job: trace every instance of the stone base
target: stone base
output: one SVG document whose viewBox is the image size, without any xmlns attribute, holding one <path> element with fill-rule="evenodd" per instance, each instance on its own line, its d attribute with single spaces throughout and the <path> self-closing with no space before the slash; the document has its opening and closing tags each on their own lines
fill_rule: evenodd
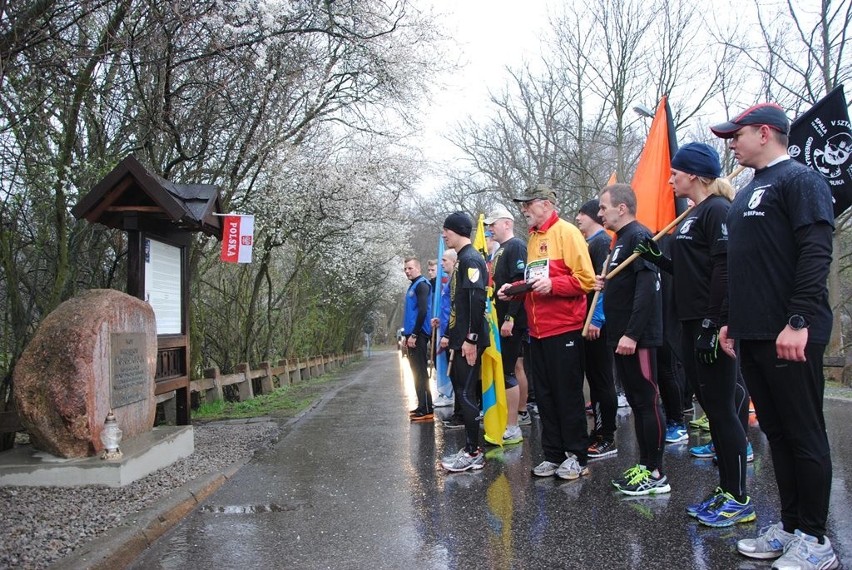
<svg viewBox="0 0 852 570">
<path fill-rule="evenodd" d="M 103 460 L 98 456 L 83 458 L 64 459 L 35 449 L 28 445 L 14 448 L 0 453 L 0 486 L 51 486 L 72 487 L 88 485 L 103 485 L 111 487 L 121 487 L 129 484 L 192 454 L 194 450 L 194 432 L 192 426 L 162 426 L 123 442 L 120 446 L 124 456 L 119 460 Z"/>
</svg>

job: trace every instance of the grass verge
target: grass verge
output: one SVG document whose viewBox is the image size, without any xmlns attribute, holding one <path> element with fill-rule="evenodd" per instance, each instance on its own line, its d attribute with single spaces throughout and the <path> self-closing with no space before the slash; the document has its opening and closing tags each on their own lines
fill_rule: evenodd
<svg viewBox="0 0 852 570">
<path fill-rule="evenodd" d="M 336 374 L 326 374 L 321 376 L 290 385 L 280 387 L 270 394 L 258 395 L 249 400 L 232 402 L 222 401 L 205 402 L 192 412 L 193 422 L 204 422 L 231 419 L 241 419 L 262 416 L 272 416 L 278 419 L 292 417 L 308 407 L 321 395 L 332 387 L 341 377 Z"/>
</svg>

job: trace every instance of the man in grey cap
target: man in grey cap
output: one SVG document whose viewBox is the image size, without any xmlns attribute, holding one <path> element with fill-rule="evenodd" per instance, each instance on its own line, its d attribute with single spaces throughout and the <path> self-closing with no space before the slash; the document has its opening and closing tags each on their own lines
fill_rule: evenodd
<svg viewBox="0 0 852 570">
<path fill-rule="evenodd" d="M 594 271 L 584 238 L 575 226 L 559 217 L 555 209 L 556 193 L 548 187 L 538 184 L 513 201 L 519 203 L 530 231 L 525 279 L 503 285 L 498 292 L 498 299 L 509 301 L 514 297 L 508 287 L 525 288 L 524 299 L 530 334 L 530 358 L 542 428 L 541 438 L 544 460 L 533 469 L 533 475 L 541 477 L 555 476 L 572 481 L 589 473 L 587 462 L 588 433 L 583 392 L 584 377 L 582 351 L 582 332 L 586 311 L 586 296 L 595 284 Z"/>
<path fill-rule="evenodd" d="M 760 426 L 769 441 L 781 505 L 781 522 L 764 529 L 757 538 L 740 540 L 736 547 L 744 556 L 763 559 L 778 558 L 772 568 L 787 569 L 831 569 L 840 564 L 825 533 L 833 473 L 822 405 L 824 389 L 823 354 L 830 337 L 832 314 L 828 300 L 827 281 L 832 255 L 833 214 L 830 187 L 819 173 L 795 161 L 787 153 L 789 123 L 783 109 L 771 103 L 752 106 L 732 120 L 710 128 L 716 135 L 729 141 L 730 148 L 741 165 L 756 169 L 752 180 L 736 194 L 727 215 L 729 303 L 719 333 L 719 345 L 733 358 L 735 338 L 741 369 L 760 421 Z"/>
<path fill-rule="evenodd" d="M 507 429 L 503 436 L 503 444 L 520 443 L 523 439 L 519 423 L 522 418 L 526 426 L 531 423 L 526 407 L 527 381 L 521 358 L 522 338 L 526 328 L 526 316 L 521 298 L 508 301 L 499 300 L 495 294 L 494 303 L 500 328 L 501 352 L 508 410 Z M 494 240 L 500 245 L 493 256 L 489 267 L 495 292 L 504 284 L 523 280 L 527 254 L 526 245 L 522 240 L 514 236 L 514 218 L 505 206 L 497 204 L 483 221 L 487 229 L 491 231 Z M 519 410 L 525 414 L 521 419 Z M 501 443 L 490 441 L 495 444 Z"/>
</svg>

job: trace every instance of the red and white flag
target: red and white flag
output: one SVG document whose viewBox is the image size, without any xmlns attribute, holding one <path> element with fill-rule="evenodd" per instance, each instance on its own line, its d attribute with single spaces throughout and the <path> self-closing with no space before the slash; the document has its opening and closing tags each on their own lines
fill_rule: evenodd
<svg viewBox="0 0 852 570">
<path fill-rule="evenodd" d="M 252 255 L 254 224 L 254 215 L 245 215 L 229 214 L 223 217 L 223 235 L 221 255 L 221 260 L 226 262 L 235 263 L 250 263 L 252 259 Z"/>
</svg>

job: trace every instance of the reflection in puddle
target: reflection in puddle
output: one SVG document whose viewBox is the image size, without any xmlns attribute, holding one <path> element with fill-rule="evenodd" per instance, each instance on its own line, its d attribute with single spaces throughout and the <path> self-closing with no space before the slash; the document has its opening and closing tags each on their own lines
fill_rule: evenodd
<svg viewBox="0 0 852 570">
<path fill-rule="evenodd" d="M 200 511 L 204 513 L 229 514 L 250 514 L 276 512 L 285 512 L 299 510 L 302 505 L 288 505 L 267 504 L 263 505 L 205 505 L 201 507 Z"/>
</svg>

